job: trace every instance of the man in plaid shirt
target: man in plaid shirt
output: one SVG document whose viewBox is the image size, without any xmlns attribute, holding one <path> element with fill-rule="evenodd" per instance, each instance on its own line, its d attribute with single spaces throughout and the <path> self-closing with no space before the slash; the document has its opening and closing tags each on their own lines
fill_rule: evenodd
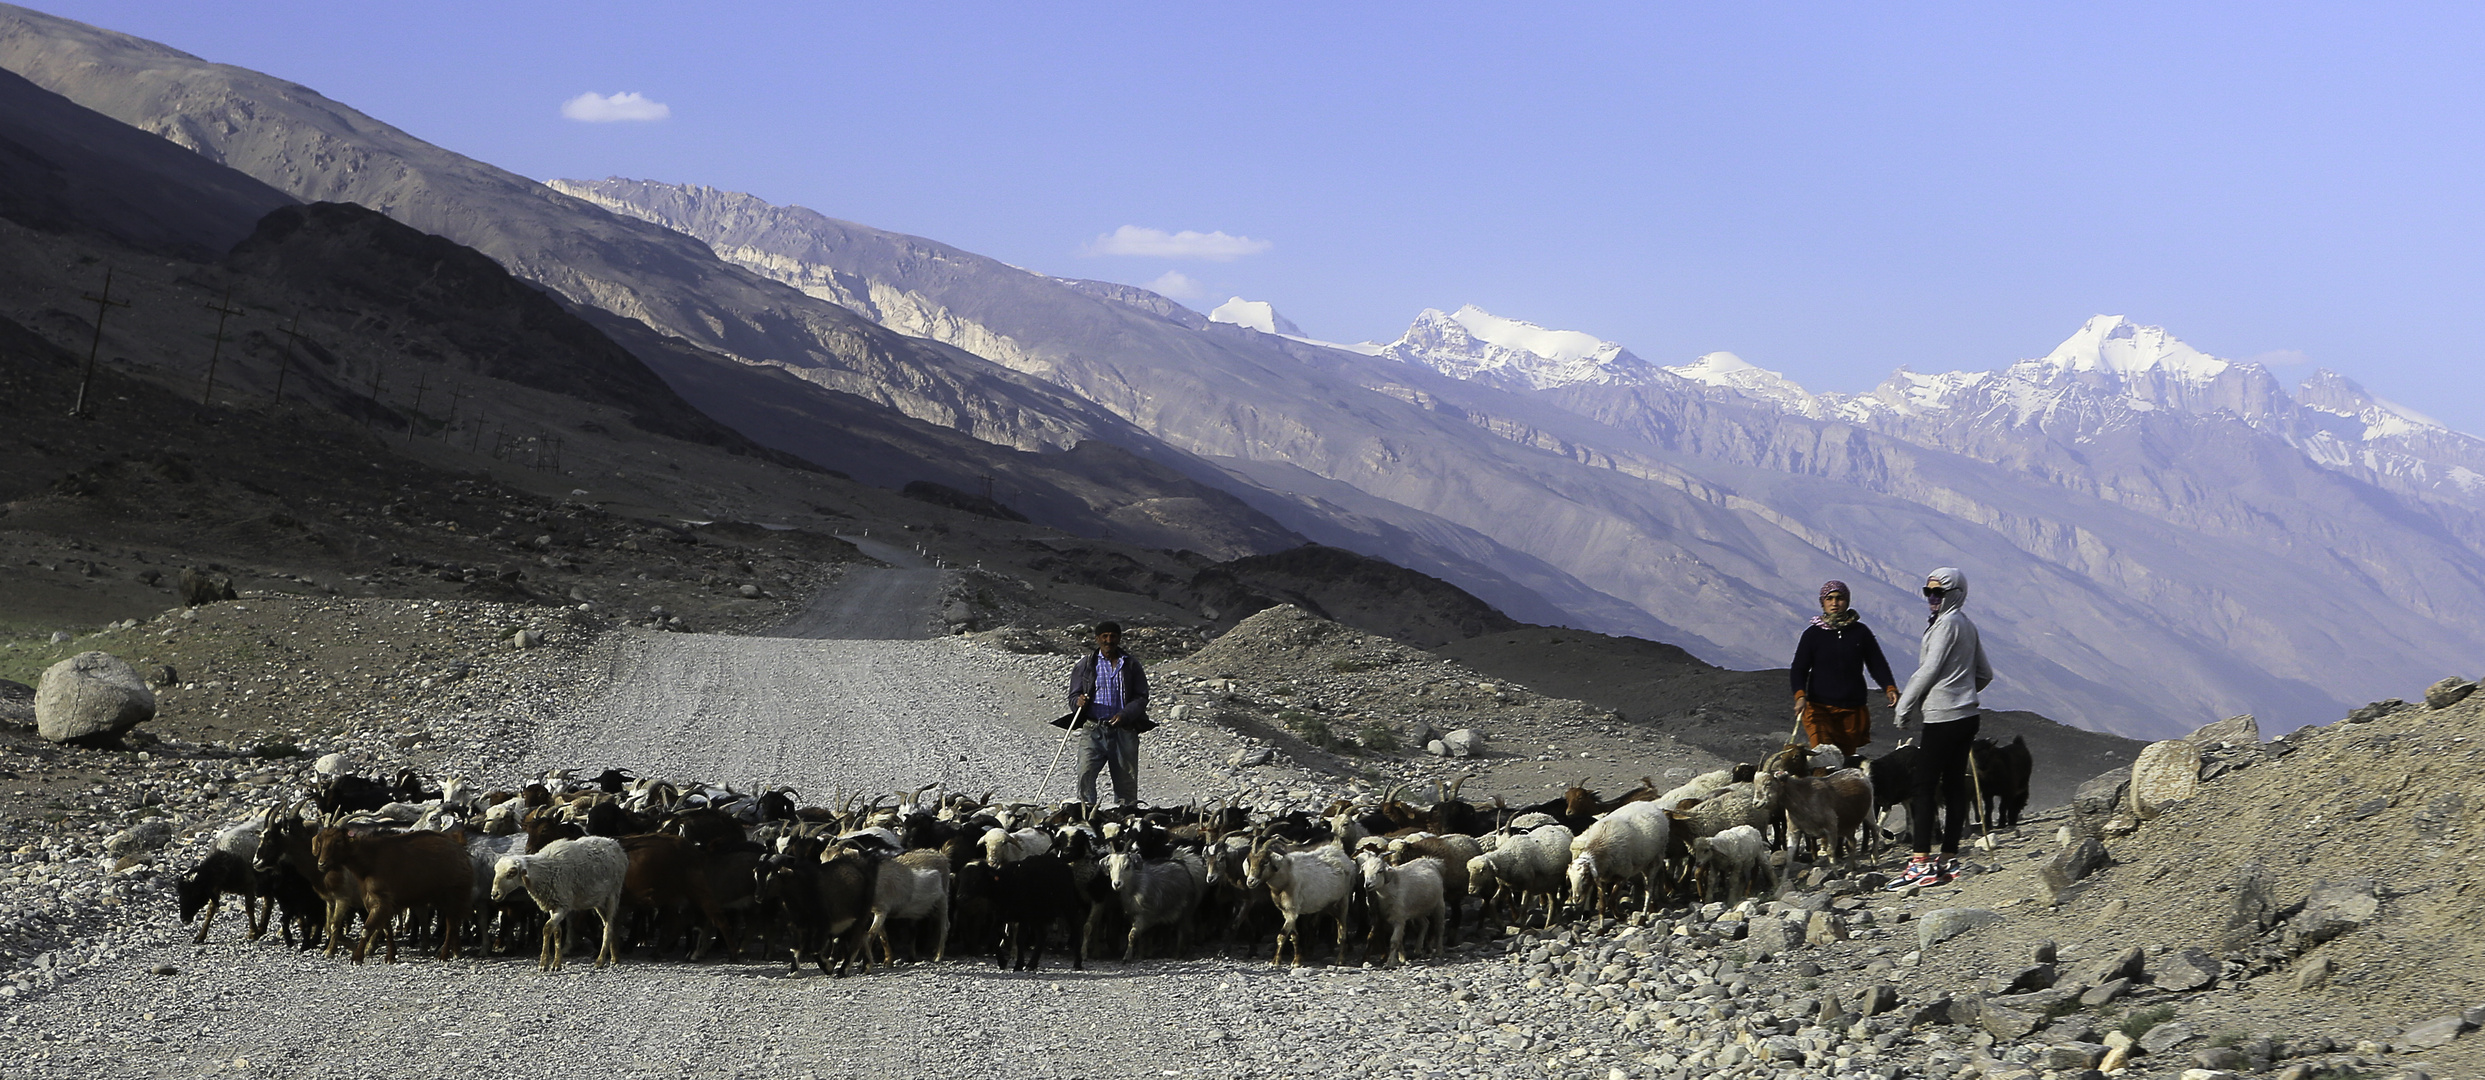
<svg viewBox="0 0 2485 1080">
<path fill-rule="evenodd" d="M 1120 627 L 1114 622 L 1102 622 L 1093 629 L 1096 650 L 1081 660 L 1072 672 L 1069 699 L 1078 716 L 1073 725 L 1085 725 L 1088 738 L 1082 746 L 1078 793 L 1083 803 L 1098 804 L 1097 780 L 1099 773 L 1109 768 L 1118 806 L 1137 805 L 1138 734 L 1155 726 L 1146 716 L 1147 684 L 1142 664 L 1119 649 Z"/>
</svg>

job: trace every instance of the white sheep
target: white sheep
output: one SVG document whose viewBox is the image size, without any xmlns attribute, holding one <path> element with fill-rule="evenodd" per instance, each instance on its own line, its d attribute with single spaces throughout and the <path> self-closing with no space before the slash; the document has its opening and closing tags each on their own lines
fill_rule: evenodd
<svg viewBox="0 0 2485 1080">
<path fill-rule="evenodd" d="M 496 862 L 491 895 L 496 902 L 523 888 L 547 914 L 538 970 L 559 970 L 563 962 L 563 925 L 574 912 L 593 911 L 604 923 L 597 967 L 618 961 L 618 912 L 630 860 L 618 841 L 603 836 L 553 841 L 535 855 L 504 855 Z"/>
<path fill-rule="evenodd" d="M 1376 941 L 1383 925 L 1389 928 L 1389 942 L 1381 964 L 1404 963 L 1407 927 L 1410 922 L 1417 924 L 1416 947 L 1420 953 L 1429 930 L 1433 959 L 1438 960 L 1442 954 L 1446 932 L 1447 906 L 1443 858 L 1426 856 L 1393 866 L 1383 850 L 1368 850 L 1356 860 L 1371 902 L 1373 936 Z"/>
<path fill-rule="evenodd" d="M 1570 844 L 1571 861 L 1568 873 L 1572 905 L 1583 911 L 1593 899 L 1600 919 L 1612 918 L 1612 898 L 1617 891 L 1631 890 L 1645 907 L 1652 902 L 1656 879 L 1666 860 L 1671 820 L 1656 802 L 1626 803 L 1595 821 Z"/>
<path fill-rule="evenodd" d="M 1569 850 L 1575 837 L 1570 829 L 1546 815 L 1530 814 L 1513 821 L 1513 829 L 1535 820 L 1544 822 L 1522 832 L 1504 833 L 1494 848 L 1468 862 L 1470 892 L 1489 898 L 1498 890 L 1509 893 L 1514 913 L 1519 912 L 1531 897 L 1542 896 L 1546 905 L 1546 925 L 1557 921 L 1571 855 Z"/>
<path fill-rule="evenodd" d="M 1760 805 L 1751 782 L 1729 784 L 1687 808 L 1668 809 L 1666 814 L 1675 821 L 1675 834 L 1689 839 L 1714 835 L 1737 826 L 1748 825 L 1764 829 L 1771 824 L 1772 813 Z"/>
<path fill-rule="evenodd" d="M 1732 784 L 1733 769 L 1720 769 L 1695 776 L 1681 785 L 1662 794 L 1655 801 L 1659 806 L 1669 809 L 1680 809 L 1685 801 L 1695 801 L 1706 798 Z"/>
<path fill-rule="evenodd" d="M 1709 836 L 1694 838 L 1690 844 L 1693 862 L 1704 885 L 1703 900 L 1717 899 L 1722 886 L 1728 902 L 1739 902 L 1747 892 L 1752 880 L 1763 873 L 1771 875 L 1773 888 L 1775 867 L 1766 838 L 1758 827 L 1745 823 Z"/>
<path fill-rule="evenodd" d="M 996 827 L 986 830 L 980 840 L 980 846 L 985 850 L 987 863 L 996 867 L 1019 861 L 1052 850 L 1053 839 L 1040 828 L 1031 826 L 1011 831 Z"/>
</svg>

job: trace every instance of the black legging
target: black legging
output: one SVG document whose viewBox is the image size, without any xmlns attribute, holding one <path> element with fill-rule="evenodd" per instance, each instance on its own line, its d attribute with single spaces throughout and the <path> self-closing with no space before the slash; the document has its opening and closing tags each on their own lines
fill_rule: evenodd
<svg viewBox="0 0 2485 1080">
<path fill-rule="evenodd" d="M 1955 856 L 1972 800 L 1970 779 L 1967 773 L 1970 747 L 1979 732 L 1980 715 L 1953 721 L 1925 723 L 1910 805 L 1910 825 L 1913 851 L 1924 855 L 1932 850 L 1934 813 L 1937 800 L 1946 810 L 1941 830 L 1941 854 Z"/>
</svg>

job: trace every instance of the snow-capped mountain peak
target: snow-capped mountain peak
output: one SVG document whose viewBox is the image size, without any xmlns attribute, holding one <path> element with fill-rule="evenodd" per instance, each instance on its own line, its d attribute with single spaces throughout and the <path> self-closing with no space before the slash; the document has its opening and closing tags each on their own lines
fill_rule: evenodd
<svg viewBox="0 0 2485 1080">
<path fill-rule="evenodd" d="M 1813 395 L 1778 372 L 1758 367 L 1730 352 L 1718 351 L 1702 355 L 1690 364 L 1667 366 L 1662 370 L 1686 380 L 1774 403 L 1790 412 L 1815 416 L 1819 411 Z"/>
<path fill-rule="evenodd" d="M 1426 308 L 1399 340 L 1381 348 L 1379 355 L 1430 368 L 1452 377 L 1547 390 L 1577 384 L 1632 384 L 1650 381 L 1657 370 L 1619 345 L 1583 332 L 1551 329 L 1533 323 L 1496 316 L 1471 304 L 1450 313 Z"/>
<path fill-rule="evenodd" d="M 2213 379 L 2236 365 L 2201 352 L 2159 327 L 2136 324 L 2119 315 L 2095 315 L 2038 363 L 2055 369 L 2081 373 L 2101 371 L 2128 378 L 2154 372 L 2200 382 Z"/>
<path fill-rule="evenodd" d="M 2449 430 L 2441 422 L 2408 407 L 2376 397 L 2355 381 L 2328 369 L 2318 369 L 2298 386 L 2297 394 L 2302 406 L 2363 422 L 2363 437 L 2368 440 L 2429 430 Z"/>
<path fill-rule="evenodd" d="M 1276 312 L 1272 304 L 1265 301 L 1249 301 L 1235 295 L 1208 313 L 1210 321 L 1240 326 L 1264 333 L 1297 337 L 1303 336 L 1300 328 Z"/>
</svg>

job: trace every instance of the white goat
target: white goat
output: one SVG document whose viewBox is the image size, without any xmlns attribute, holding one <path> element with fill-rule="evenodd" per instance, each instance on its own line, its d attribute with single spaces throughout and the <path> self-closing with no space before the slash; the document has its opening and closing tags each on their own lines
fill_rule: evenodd
<svg viewBox="0 0 2485 1080">
<path fill-rule="evenodd" d="M 523 817 L 528 808 L 523 799 L 510 798 L 489 807 L 483 814 L 483 829 L 488 834 L 496 836 L 512 835 L 521 831 Z"/>
<path fill-rule="evenodd" d="M 1593 900 L 1600 920 L 1612 918 L 1612 898 L 1617 891 L 1631 890 L 1645 907 L 1652 903 L 1656 879 L 1665 862 L 1671 821 L 1656 802 L 1625 803 L 1594 822 L 1570 844 L 1571 860 L 1568 874 L 1572 905 L 1582 910 Z"/>
<path fill-rule="evenodd" d="M 1286 850 L 1280 841 L 1270 841 L 1256 848 L 1247 863 L 1246 886 L 1254 888 L 1265 886 L 1283 919 L 1271 963 L 1282 965 L 1288 943 L 1294 946 L 1294 967 L 1302 966 L 1301 923 L 1306 916 L 1329 916 L 1337 925 L 1337 960 L 1343 960 L 1347 935 L 1347 908 L 1357 886 L 1357 870 L 1342 846 L 1332 841 L 1301 851 Z"/>
<path fill-rule="evenodd" d="M 1722 831 L 1712 836 L 1694 838 L 1690 844 L 1693 860 L 1703 884 L 1703 900 L 1715 900 L 1722 887 L 1727 902 L 1739 902 L 1748 892 L 1750 883 L 1761 874 L 1769 875 L 1774 889 L 1775 867 L 1766 838 L 1758 827 L 1746 824 Z"/>
<path fill-rule="evenodd" d="M 1446 934 L 1447 904 L 1443 879 L 1444 861 L 1438 857 L 1423 857 L 1394 866 L 1382 850 L 1365 851 L 1356 861 L 1371 903 L 1373 937 L 1376 941 L 1384 924 L 1391 934 L 1381 964 L 1402 963 L 1407 959 L 1404 947 L 1408 923 L 1416 923 L 1416 949 L 1421 952 L 1429 930 L 1433 960 L 1441 958 Z"/>
<path fill-rule="evenodd" d="M 1027 827 L 1011 831 L 996 827 L 987 830 L 980 839 L 980 845 L 985 851 L 987 864 L 997 867 L 1050 851 L 1053 846 L 1053 839 L 1039 827 Z"/>
<path fill-rule="evenodd" d="M 888 922 L 931 919 L 936 939 L 934 961 L 944 960 L 949 927 L 949 896 L 950 860 L 939 850 L 924 849 L 907 853 L 882 861 L 875 879 L 873 913 L 867 940 L 878 940 L 884 963 L 895 963 L 894 952 L 886 929 Z"/>
<path fill-rule="evenodd" d="M 1557 922 L 1574 835 L 1570 829 L 1545 815 L 1526 815 L 1513 822 L 1514 829 L 1536 818 L 1545 822 L 1524 832 L 1503 834 L 1494 848 L 1468 862 L 1470 892 L 1488 899 L 1497 893 L 1507 893 L 1514 914 L 1522 915 L 1531 897 L 1542 896 L 1546 906 L 1546 926 Z"/>
<path fill-rule="evenodd" d="M 565 922 L 574 912 L 593 911 L 603 922 L 603 935 L 596 966 L 618 962 L 618 912 L 630 860 L 618 841 L 603 836 L 556 840 L 534 855 L 503 855 L 495 865 L 490 896 L 496 901 L 504 900 L 513 892 L 523 888 L 547 914 L 538 970 L 559 970 L 563 963 Z"/>
<path fill-rule="evenodd" d="M 1170 925 L 1175 929 L 1177 954 L 1187 950 L 1191 918 L 1210 874 L 1208 863 L 1195 853 L 1183 852 L 1170 859 L 1148 862 L 1135 849 L 1114 851 L 1104 861 L 1107 878 L 1130 923 L 1123 962 L 1128 963 L 1143 957 L 1143 934 L 1156 927 Z"/>
</svg>

